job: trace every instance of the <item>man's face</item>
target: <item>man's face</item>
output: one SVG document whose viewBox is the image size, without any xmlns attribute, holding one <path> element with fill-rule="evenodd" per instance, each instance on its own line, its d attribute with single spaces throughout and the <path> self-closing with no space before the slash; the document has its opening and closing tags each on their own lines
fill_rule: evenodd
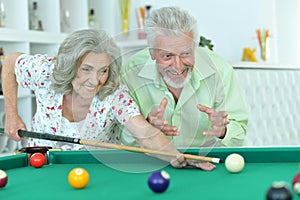
<svg viewBox="0 0 300 200">
<path fill-rule="evenodd" d="M 164 79 L 167 85 L 174 88 L 183 88 L 184 86 L 189 80 L 191 76 L 191 72 L 193 68 L 194 62 L 194 52 L 195 44 L 192 38 L 193 38 L 191 33 L 186 34 L 179 36 L 160 36 L 156 38 L 156 45 L 154 50 L 151 54 L 151 58 L 156 61 L 157 66 L 160 73 Z"/>
</svg>

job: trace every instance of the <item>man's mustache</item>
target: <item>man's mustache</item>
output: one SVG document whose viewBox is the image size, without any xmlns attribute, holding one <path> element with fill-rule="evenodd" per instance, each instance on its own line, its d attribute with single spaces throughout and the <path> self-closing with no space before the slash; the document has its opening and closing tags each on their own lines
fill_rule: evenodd
<svg viewBox="0 0 300 200">
<path fill-rule="evenodd" d="M 191 68 L 191 66 L 186 66 L 179 72 L 178 72 L 171 67 L 168 67 L 164 69 L 165 74 L 166 73 L 170 73 L 174 75 L 179 75 L 185 72 L 186 71 L 190 70 Z"/>
</svg>

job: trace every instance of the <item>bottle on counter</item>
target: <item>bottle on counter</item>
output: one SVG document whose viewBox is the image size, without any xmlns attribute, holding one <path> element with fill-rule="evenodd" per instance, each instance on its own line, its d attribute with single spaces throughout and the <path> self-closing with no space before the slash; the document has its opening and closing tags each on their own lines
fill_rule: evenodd
<svg viewBox="0 0 300 200">
<path fill-rule="evenodd" d="M 42 31 L 43 29 L 42 22 L 39 17 L 38 12 L 38 4 L 37 2 L 33 2 L 32 7 L 30 14 L 30 29 L 33 30 L 38 30 Z"/>
<path fill-rule="evenodd" d="M 99 29 L 99 24 L 95 17 L 95 13 L 94 9 L 90 9 L 89 11 L 88 20 L 89 28 L 93 29 L 97 29 L 95 30 Z"/>
</svg>

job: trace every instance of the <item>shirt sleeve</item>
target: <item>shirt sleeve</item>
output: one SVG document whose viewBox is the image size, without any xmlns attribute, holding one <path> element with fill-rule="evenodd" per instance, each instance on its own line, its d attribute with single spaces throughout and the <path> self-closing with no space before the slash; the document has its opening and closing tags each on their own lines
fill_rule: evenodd
<svg viewBox="0 0 300 200">
<path fill-rule="evenodd" d="M 231 70 L 231 73 L 228 74 L 227 87 L 227 89 L 225 86 L 225 90 L 227 90 L 225 110 L 227 111 L 230 122 L 227 126 L 227 132 L 225 136 L 222 141 L 222 143 L 226 146 L 242 146 L 245 138 L 248 122 L 248 116 L 247 107 L 245 104 L 244 98 L 242 94 L 236 74 L 234 70 Z"/>
<path fill-rule="evenodd" d="M 214 65 L 220 68 L 218 70 L 220 77 L 221 84 L 216 84 L 220 87 L 217 93 L 224 94 L 217 98 L 215 110 L 225 110 L 228 114 L 228 118 L 231 122 L 227 125 L 227 129 L 225 137 L 220 142 L 225 146 L 242 146 L 246 133 L 248 121 L 248 115 L 247 106 L 246 106 L 236 73 L 230 64 L 220 57 L 211 53 L 211 56 L 216 64 Z"/>
<path fill-rule="evenodd" d="M 115 114 L 116 118 L 121 125 L 123 125 L 131 118 L 138 115 L 141 115 L 141 113 L 138 106 L 134 100 L 133 100 L 128 91 L 128 89 L 126 86 L 122 85 L 116 90 L 116 95 L 113 101 L 113 105 L 112 108 L 115 112 Z"/>
<path fill-rule="evenodd" d="M 23 54 L 17 58 L 15 65 L 15 72 L 18 84 L 24 88 L 28 88 L 34 91 L 38 88 L 41 88 L 48 87 L 51 81 L 50 79 L 54 66 L 53 62 L 53 58 L 48 57 L 47 55 L 42 55 L 40 54 L 32 55 Z"/>
</svg>

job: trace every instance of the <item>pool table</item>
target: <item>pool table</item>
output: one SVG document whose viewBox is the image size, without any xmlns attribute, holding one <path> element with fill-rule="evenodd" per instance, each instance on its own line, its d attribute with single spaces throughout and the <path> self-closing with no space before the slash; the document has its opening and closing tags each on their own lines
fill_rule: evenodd
<svg viewBox="0 0 300 200">
<path fill-rule="evenodd" d="M 299 172 L 300 152 L 300 147 L 268 147 L 264 148 L 218 148 L 210 149 L 208 156 L 221 158 L 224 161 L 227 156 L 232 153 L 239 153 L 245 158 L 246 164 L 242 172 L 233 174 L 227 171 L 223 163 L 218 164 L 216 169 L 209 172 L 191 168 L 185 169 L 175 169 L 166 163 L 159 160 L 143 154 L 117 150 L 71 151 L 47 151 L 48 163 L 41 168 L 35 168 L 28 165 L 28 155 L 25 153 L 0 157 L 0 168 L 6 172 L 8 176 L 8 182 L 6 186 L 0 190 L 0 199 L 7 199 L 11 200 L 18 199 L 82 199 L 86 200 L 91 199 L 107 199 L 112 200 L 116 199 L 120 200 L 125 199 L 167 199 L 177 200 L 191 199 L 218 200 L 222 199 L 256 200 L 265 199 L 266 192 L 274 181 L 285 181 L 291 189 L 291 183 L 294 176 Z M 162 193 L 155 193 L 148 188 L 147 181 L 148 177 L 154 170 L 163 169 L 169 173 L 170 177 L 170 184 L 167 190 Z M 75 189 L 70 186 L 67 180 L 68 174 L 74 167 L 82 167 L 86 169 L 90 176 L 90 180 L 87 186 L 83 189 Z M 189 149 L 184 153 L 197 154 L 204 150 L 198 149 Z M 293 199 L 300 199 L 300 197 L 293 190 Z"/>
</svg>

